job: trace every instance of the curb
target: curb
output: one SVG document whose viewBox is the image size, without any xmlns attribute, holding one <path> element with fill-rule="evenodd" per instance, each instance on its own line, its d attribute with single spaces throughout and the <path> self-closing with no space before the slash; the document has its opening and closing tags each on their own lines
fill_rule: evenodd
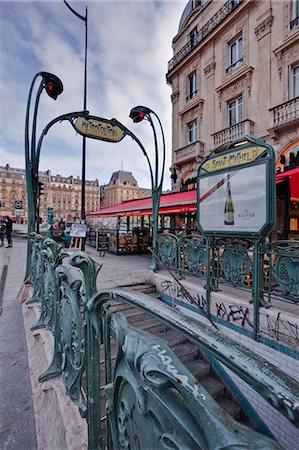
<svg viewBox="0 0 299 450">
<path fill-rule="evenodd" d="M 39 304 L 28 305 L 23 303 L 22 308 L 28 352 L 29 368 L 32 392 L 32 397 L 36 427 L 37 443 L 38 450 L 82 450 L 87 449 L 87 423 L 85 419 L 82 419 L 77 408 L 66 394 L 64 385 L 60 377 L 41 383 L 38 380 L 39 375 L 45 371 L 50 364 L 52 357 L 52 350 L 54 339 L 50 331 L 42 329 L 31 331 L 31 327 L 36 323 L 39 317 Z"/>
</svg>

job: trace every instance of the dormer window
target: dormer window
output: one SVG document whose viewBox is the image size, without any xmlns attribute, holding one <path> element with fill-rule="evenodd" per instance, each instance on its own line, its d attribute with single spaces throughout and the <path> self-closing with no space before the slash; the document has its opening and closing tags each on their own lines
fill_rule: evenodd
<svg viewBox="0 0 299 450">
<path fill-rule="evenodd" d="M 192 49 L 196 44 L 197 42 L 198 31 L 197 33 L 197 27 L 193 28 L 191 32 L 189 34 L 189 41 Z"/>
</svg>

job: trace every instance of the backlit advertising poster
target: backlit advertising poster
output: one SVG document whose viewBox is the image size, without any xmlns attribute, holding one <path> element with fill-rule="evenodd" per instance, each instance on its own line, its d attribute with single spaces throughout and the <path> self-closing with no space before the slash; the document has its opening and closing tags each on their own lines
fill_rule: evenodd
<svg viewBox="0 0 299 450">
<path fill-rule="evenodd" d="M 263 227 L 267 222 L 267 194 L 266 163 L 260 163 L 255 165 L 213 175 L 212 173 L 205 177 L 199 177 L 199 189 L 200 201 L 199 206 L 200 220 L 200 224 L 204 232 L 213 232 L 254 233 L 258 234 Z"/>
</svg>

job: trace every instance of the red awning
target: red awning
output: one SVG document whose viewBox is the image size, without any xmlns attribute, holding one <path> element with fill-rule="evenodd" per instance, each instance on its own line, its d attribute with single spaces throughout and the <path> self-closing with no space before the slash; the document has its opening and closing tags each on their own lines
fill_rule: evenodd
<svg viewBox="0 0 299 450">
<path fill-rule="evenodd" d="M 152 197 L 141 199 L 133 200 L 100 210 L 99 211 L 89 212 L 86 214 L 88 218 L 101 217 L 133 216 L 148 215 L 152 214 Z M 167 194 L 161 196 L 159 214 L 169 214 L 191 212 L 196 211 L 196 197 L 197 193 L 195 189 L 189 191 Z"/>
<path fill-rule="evenodd" d="M 290 200 L 293 201 L 299 202 L 299 168 L 297 167 L 298 168 L 291 169 L 276 175 L 276 182 L 279 183 L 289 178 L 290 194 Z"/>
</svg>

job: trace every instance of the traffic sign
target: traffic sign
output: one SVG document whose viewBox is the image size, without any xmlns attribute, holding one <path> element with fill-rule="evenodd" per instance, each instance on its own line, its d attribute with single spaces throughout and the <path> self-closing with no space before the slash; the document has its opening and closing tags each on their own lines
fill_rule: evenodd
<svg viewBox="0 0 299 450">
<path fill-rule="evenodd" d="M 14 203 L 14 208 L 17 209 L 23 209 L 23 204 L 22 200 L 15 200 Z"/>
</svg>

